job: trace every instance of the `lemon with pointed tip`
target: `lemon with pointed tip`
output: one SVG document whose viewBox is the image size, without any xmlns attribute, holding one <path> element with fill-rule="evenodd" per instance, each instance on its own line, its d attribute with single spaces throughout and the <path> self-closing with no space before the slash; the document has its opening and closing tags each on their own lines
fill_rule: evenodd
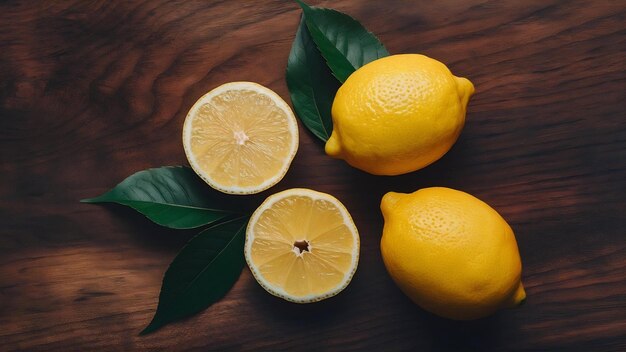
<svg viewBox="0 0 626 352">
<path fill-rule="evenodd" d="M 480 200 L 466 193 L 448 188 L 435 187 L 422 189 L 410 194 L 389 192 L 382 198 L 381 209 L 385 220 L 381 245 L 381 252 L 384 263 L 391 277 L 405 294 L 421 307 L 440 316 L 457 320 L 469 320 L 484 317 L 501 308 L 517 306 L 523 302 L 526 296 L 521 280 L 521 262 L 515 236 L 510 226 L 494 209 Z"/>
<path fill-rule="evenodd" d="M 343 159 L 354 167 L 375 175 L 398 175 L 418 170 L 438 160 L 450 149 L 457 139 L 464 125 L 467 104 L 474 91 L 472 83 L 467 79 L 454 76 L 443 63 L 423 55 L 413 54 L 404 54 L 385 57 L 369 63 L 355 71 L 338 90 L 332 106 L 333 131 L 325 146 L 326 153 L 333 157 Z"/>
</svg>

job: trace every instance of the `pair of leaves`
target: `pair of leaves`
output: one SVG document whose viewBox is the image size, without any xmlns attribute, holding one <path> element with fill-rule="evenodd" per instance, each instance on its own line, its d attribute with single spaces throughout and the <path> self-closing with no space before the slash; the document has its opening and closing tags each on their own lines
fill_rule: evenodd
<svg viewBox="0 0 626 352">
<path fill-rule="evenodd" d="M 141 333 L 150 333 L 166 324 L 194 314 L 206 308 L 224 296 L 235 283 L 245 264 L 243 250 L 248 217 L 235 218 L 236 214 L 216 208 L 209 199 L 203 197 L 206 186 L 191 169 L 184 167 L 162 167 L 142 171 L 132 175 L 108 192 L 98 197 L 82 200 L 87 203 L 116 203 L 131 207 L 159 225 L 175 229 L 186 229 L 209 226 L 188 242 L 172 262 L 164 276 L 157 310 L 151 322 Z M 377 38 L 355 20 L 349 16 L 334 10 L 307 6 L 304 2 L 296 0 L 303 10 L 303 15 L 290 53 L 286 76 L 293 105 L 298 115 L 308 129 L 321 140 L 326 141 L 332 132 L 331 108 L 334 97 L 339 87 L 355 70 L 369 62 L 389 54 Z"/>
<path fill-rule="evenodd" d="M 247 217 L 237 217 L 231 212 L 216 209 L 208 198 L 201 196 L 206 193 L 207 185 L 188 167 L 162 167 L 138 172 L 127 178 L 111 190 L 98 197 L 84 200 L 88 203 L 112 202 L 128 206 L 138 211 L 157 224 L 176 229 L 196 228 L 207 225 L 211 225 L 191 239 L 173 260 L 164 276 L 157 310 L 151 322 L 140 334 L 144 334 L 154 331 L 166 324 L 194 314 L 206 308 L 224 296 L 236 282 L 245 264 L 243 252 Z"/>
<path fill-rule="evenodd" d="M 368 63 L 389 54 L 380 41 L 352 17 L 332 9 L 311 7 L 301 1 L 296 0 L 303 10 L 303 15 L 291 49 L 287 67 L 286 78 L 292 102 L 296 113 L 307 128 L 317 137 L 323 141 L 327 141 L 332 131 L 332 123 L 331 110 L 334 97 L 339 87 L 355 70 Z"/>
</svg>

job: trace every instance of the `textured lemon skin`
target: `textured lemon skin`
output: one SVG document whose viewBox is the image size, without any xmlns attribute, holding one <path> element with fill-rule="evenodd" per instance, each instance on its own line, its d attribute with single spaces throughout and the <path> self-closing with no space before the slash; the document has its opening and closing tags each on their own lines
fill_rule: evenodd
<svg viewBox="0 0 626 352">
<path fill-rule="evenodd" d="M 353 166 L 369 173 L 380 175 L 397 175 L 421 169 L 442 157 L 456 141 L 464 125 L 467 104 L 474 91 L 472 83 L 465 78 L 455 77 L 443 63 L 420 54 L 400 54 L 379 59 L 365 65 L 353 73 L 338 90 L 332 106 L 333 131 L 324 149 L 329 156 L 343 159 Z"/>
<path fill-rule="evenodd" d="M 500 308 L 519 305 L 526 297 L 521 280 L 521 260 L 513 231 L 503 218 L 490 206 L 467 193 L 447 188 L 434 187 L 422 189 L 410 194 L 389 192 L 382 199 L 381 208 L 385 221 L 381 243 L 381 252 L 384 263 L 393 280 L 407 296 L 424 309 L 441 316 L 457 320 L 468 320 L 481 318 L 491 314 Z"/>
</svg>

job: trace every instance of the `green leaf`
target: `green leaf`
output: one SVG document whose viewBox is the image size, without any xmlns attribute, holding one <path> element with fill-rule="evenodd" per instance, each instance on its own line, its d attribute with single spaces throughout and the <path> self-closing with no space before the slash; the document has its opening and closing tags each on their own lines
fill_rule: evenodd
<svg viewBox="0 0 626 352">
<path fill-rule="evenodd" d="M 317 137 L 323 141 L 327 141 L 332 131 L 331 109 L 334 97 L 340 84 L 333 76 L 312 39 L 307 28 L 303 17 L 298 28 L 291 50 L 288 61 L 286 77 L 292 103 L 298 116 L 305 126 Z"/>
<path fill-rule="evenodd" d="M 357 69 L 370 62 L 390 54 L 377 38 L 357 21 L 351 17 L 335 10 L 325 8 L 311 7 L 300 0 L 296 0 L 304 12 L 307 27 L 314 41 L 337 79 L 343 82 Z"/>
<path fill-rule="evenodd" d="M 213 209 L 209 201 L 201 195 L 206 193 L 206 185 L 189 167 L 164 167 L 146 170 L 135 173 L 104 194 L 95 198 L 80 200 L 86 203 L 100 203 L 107 202 L 116 203 L 131 207 L 141 213 L 154 222 L 160 225 L 177 229 L 185 229 L 198 227 L 216 222 L 234 214 L 230 212 Z"/>
<path fill-rule="evenodd" d="M 245 264 L 244 253 L 245 230 L 249 218 L 245 217 L 218 224 L 203 231 L 189 241 L 176 257 L 170 265 L 164 276 L 156 312 L 151 322 L 140 334 L 146 334 L 152 332 L 169 323 L 194 314 L 206 308 L 224 296 L 236 282 Z"/>
</svg>

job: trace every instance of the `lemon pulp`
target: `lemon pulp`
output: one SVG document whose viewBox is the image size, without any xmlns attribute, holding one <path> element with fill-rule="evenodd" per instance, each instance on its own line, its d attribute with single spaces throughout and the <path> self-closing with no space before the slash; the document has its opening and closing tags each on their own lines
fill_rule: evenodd
<svg viewBox="0 0 626 352">
<path fill-rule="evenodd" d="M 290 301 L 301 303 L 313 302 L 335 295 L 347 286 L 357 266 L 359 250 L 359 238 L 357 230 L 348 212 L 338 200 L 330 195 L 306 189 L 292 189 L 270 196 L 254 213 L 248 225 L 245 252 L 249 266 L 256 279 L 268 292 Z"/>
<path fill-rule="evenodd" d="M 298 139 L 297 124 L 290 108 L 277 94 L 267 88 L 251 82 L 233 82 L 221 86 L 208 93 L 197 101 L 188 114 L 183 129 L 183 142 L 187 157 L 193 169 L 211 186 L 225 193 L 238 194 L 257 193 L 270 187 L 282 179 L 297 151 Z"/>
</svg>

